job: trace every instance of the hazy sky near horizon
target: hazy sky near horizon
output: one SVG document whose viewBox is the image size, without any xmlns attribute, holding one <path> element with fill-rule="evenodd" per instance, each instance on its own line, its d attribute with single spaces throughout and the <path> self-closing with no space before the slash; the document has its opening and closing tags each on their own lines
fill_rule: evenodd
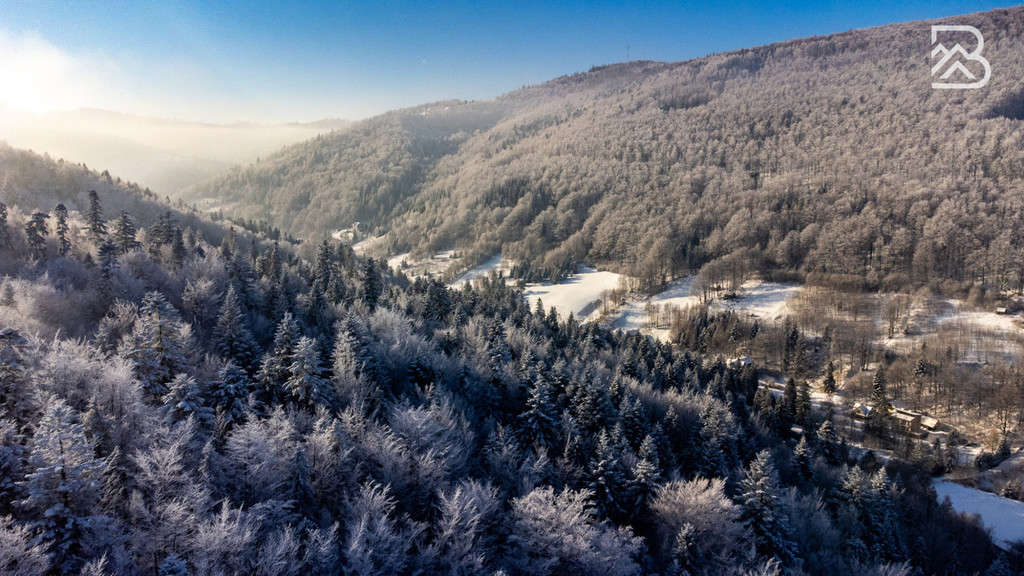
<svg viewBox="0 0 1024 576">
<path fill-rule="evenodd" d="M 913 20 L 952 16 L 1016 4 L 1008 1 L 901 1 L 687 2 L 399 2 L 329 2 L 253 0 L 245 2 L 26 0 L 0 1 L 0 104 L 40 112 L 88 107 L 159 117 L 223 123 L 237 121 L 309 121 L 327 117 L 357 119 L 389 110 L 444 99 L 487 99 L 518 88 L 605 64 L 640 59 L 674 61 L 795 38 Z"/>
</svg>

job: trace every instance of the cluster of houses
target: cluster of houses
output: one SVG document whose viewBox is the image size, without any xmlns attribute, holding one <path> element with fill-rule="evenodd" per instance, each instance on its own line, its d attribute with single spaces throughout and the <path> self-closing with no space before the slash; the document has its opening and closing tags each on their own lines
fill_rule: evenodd
<svg viewBox="0 0 1024 576">
<path fill-rule="evenodd" d="M 886 409 L 893 426 L 895 432 L 909 437 L 922 438 L 926 437 L 929 432 L 935 432 L 940 422 L 935 418 L 886 403 Z M 853 407 L 850 413 L 851 418 L 857 421 L 866 422 L 876 410 L 874 406 L 857 402 Z"/>
</svg>

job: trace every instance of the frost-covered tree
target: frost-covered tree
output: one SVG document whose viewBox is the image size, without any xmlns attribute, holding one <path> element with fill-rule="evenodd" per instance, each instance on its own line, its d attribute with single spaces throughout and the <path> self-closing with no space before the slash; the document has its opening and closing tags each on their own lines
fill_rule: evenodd
<svg viewBox="0 0 1024 576">
<path fill-rule="evenodd" d="M 24 437 L 19 431 L 16 422 L 5 418 L 0 418 L 0 514 L 11 514 L 16 495 L 17 483 L 23 478 L 24 464 Z"/>
<path fill-rule="evenodd" d="M 218 373 L 218 380 L 211 384 L 214 408 L 228 424 L 235 424 L 244 421 L 249 412 L 248 398 L 252 388 L 251 380 L 242 368 L 232 362 L 228 362 Z"/>
<path fill-rule="evenodd" d="M 790 539 L 789 529 L 784 515 L 780 509 L 781 493 L 775 468 L 771 461 L 771 454 L 763 449 L 744 471 L 739 494 L 737 498 L 742 509 L 742 518 L 753 533 L 758 553 L 768 557 L 775 557 L 785 566 L 794 566 L 796 561 L 796 546 Z"/>
<path fill-rule="evenodd" d="M 551 486 L 537 487 L 528 494 L 512 501 L 512 509 L 514 522 L 509 540 L 511 548 L 508 562 L 520 573 L 543 576 L 549 574 L 582 576 L 596 574 L 611 576 L 622 576 L 640 574 L 642 570 L 635 560 L 641 549 L 641 540 L 633 536 L 627 528 L 618 528 L 600 521 L 588 504 L 591 495 L 586 491 L 565 490 L 557 494 Z"/>
<path fill-rule="evenodd" d="M 86 222 L 93 243 L 98 246 L 103 240 L 107 238 L 107 229 L 98 195 L 95 190 L 90 190 L 88 194 L 89 205 L 86 215 Z"/>
<path fill-rule="evenodd" d="M 164 395 L 162 411 L 170 422 L 175 422 L 183 420 L 191 416 L 195 418 L 197 422 L 207 426 L 212 424 L 214 417 L 214 410 L 206 405 L 198 384 L 194 378 L 182 373 L 176 376 L 169 385 L 169 392 Z"/>
<path fill-rule="evenodd" d="M 59 203 L 54 209 L 53 214 L 55 218 L 55 230 L 58 246 L 58 254 L 65 257 L 70 247 L 70 243 L 68 219 L 68 211 L 63 203 Z"/>
<path fill-rule="evenodd" d="M 802 436 L 794 450 L 793 455 L 793 461 L 794 467 L 801 477 L 805 480 L 809 480 L 813 477 L 812 462 L 812 453 L 811 448 L 807 441 L 806 436 Z"/>
<path fill-rule="evenodd" d="M 295 347 L 301 334 L 297 323 L 290 312 L 286 312 L 278 325 L 271 348 L 264 356 L 262 364 L 257 376 L 257 399 L 265 405 L 269 406 L 284 400 L 284 386 L 290 376 L 290 367 L 293 361 Z"/>
<path fill-rule="evenodd" d="M 6 205 L 0 202 L 0 248 L 10 248 L 10 233 L 8 227 L 8 210 Z"/>
<path fill-rule="evenodd" d="M 634 500 L 630 510 L 631 517 L 635 517 L 646 512 L 646 508 L 656 491 L 661 479 L 660 463 L 654 438 L 648 434 L 642 442 L 637 455 L 637 460 L 632 469 L 632 475 L 630 481 L 630 491 Z"/>
<path fill-rule="evenodd" d="M 651 510 L 655 520 L 655 537 L 651 543 L 663 565 L 696 574 L 713 574 L 724 573 L 744 560 L 749 553 L 751 534 L 741 521 L 742 510 L 725 495 L 725 480 L 697 478 L 690 481 L 672 480 L 659 488 L 651 504 Z"/>
<path fill-rule="evenodd" d="M 118 266 L 118 248 L 111 238 L 105 237 L 99 244 L 97 249 L 98 253 L 98 260 L 103 278 L 109 280 L 113 272 Z"/>
<path fill-rule="evenodd" d="M 526 401 L 526 409 L 519 417 L 522 442 L 525 446 L 534 446 L 540 450 L 546 451 L 554 447 L 557 441 L 558 424 L 558 409 L 553 400 L 551 388 L 547 378 L 538 372 L 535 376 Z"/>
<path fill-rule="evenodd" d="M 830 360 L 827 367 L 825 377 L 823 381 L 823 391 L 827 394 L 835 394 L 837 388 L 837 384 L 835 376 L 835 367 L 833 361 Z"/>
<path fill-rule="evenodd" d="M 334 400 L 333 389 L 329 380 L 325 378 L 318 344 L 311 338 L 304 336 L 297 341 L 289 370 L 289 376 L 285 383 L 285 389 L 295 403 L 310 408 L 315 408 L 319 406 L 330 407 L 334 406 Z"/>
<path fill-rule="evenodd" d="M 10 516 L 0 517 L 0 573 L 12 576 L 44 576 L 49 572 L 50 564 L 45 548 L 39 544 L 30 530 L 14 522 Z"/>
<path fill-rule="evenodd" d="M 213 331 L 214 344 L 222 356 L 250 373 L 253 369 L 258 348 L 241 307 L 237 293 L 233 285 L 228 288 L 223 301 L 217 323 Z"/>
<path fill-rule="evenodd" d="M 363 285 L 362 294 L 363 300 L 371 311 L 375 309 L 382 293 L 383 287 L 381 275 L 376 262 L 371 258 L 367 258 L 363 270 Z"/>
<path fill-rule="evenodd" d="M 112 222 L 111 239 L 121 254 L 126 254 L 141 247 L 136 238 L 136 228 L 131 216 L 127 211 L 122 209 L 117 219 Z"/>
<path fill-rule="evenodd" d="M 621 451 L 614 437 L 603 429 L 598 437 L 594 455 L 590 462 L 587 477 L 591 501 L 597 514 L 602 518 L 621 519 L 630 504 L 628 492 L 628 474 L 623 468 Z"/>
<path fill-rule="evenodd" d="M 188 364 L 186 359 L 189 331 L 187 326 L 183 324 L 177 311 L 161 292 L 150 292 L 144 297 L 138 316 L 131 333 L 126 336 L 120 347 L 120 355 L 130 362 L 146 393 L 158 400 L 167 392 L 167 385 L 178 373 L 187 372 Z"/>
<path fill-rule="evenodd" d="M 812 405 L 810 391 L 809 382 L 805 379 L 800 382 L 797 388 L 797 394 L 794 415 L 794 421 L 798 424 L 803 425 L 807 424 L 811 414 Z"/>
<path fill-rule="evenodd" d="M 391 497 L 389 487 L 368 483 L 363 485 L 348 507 L 347 533 L 342 546 L 345 563 L 345 573 L 357 576 L 372 576 L 402 573 L 409 562 L 413 544 L 412 533 L 396 510 L 397 502 Z"/>
<path fill-rule="evenodd" d="M 25 417 L 34 403 L 29 383 L 26 378 L 25 353 L 29 343 L 20 332 L 11 328 L 0 329 L 0 404 L 9 416 L 20 419 Z"/>
<path fill-rule="evenodd" d="M 425 554 L 430 560 L 430 570 L 436 573 L 458 575 L 480 574 L 497 559 L 489 557 L 491 529 L 500 506 L 496 490 L 475 480 L 463 480 L 454 488 L 438 494 L 438 515 L 434 528 L 435 537 Z"/>
<path fill-rule="evenodd" d="M 54 565 L 63 573 L 71 573 L 78 569 L 89 553 L 90 533 L 100 520 L 96 515 L 102 483 L 103 461 L 96 458 L 93 442 L 87 437 L 78 414 L 62 400 L 54 398 L 40 421 L 32 442 L 29 463 L 30 472 L 23 482 L 23 490 L 27 497 L 19 504 L 30 513 L 30 527 L 40 534 Z"/>
<path fill-rule="evenodd" d="M 816 432 L 818 451 L 827 462 L 834 465 L 839 464 L 841 457 L 839 452 L 840 442 L 831 419 L 827 416 Z"/>
<path fill-rule="evenodd" d="M 49 217 L 48 214 L 40 212 L 33 213 L 25 227 L 26 238 L 28 245 L 36 259 L 43 259 L 46 255 L 46 242 L 47 228 L 46 221 Z"/>
</svg>

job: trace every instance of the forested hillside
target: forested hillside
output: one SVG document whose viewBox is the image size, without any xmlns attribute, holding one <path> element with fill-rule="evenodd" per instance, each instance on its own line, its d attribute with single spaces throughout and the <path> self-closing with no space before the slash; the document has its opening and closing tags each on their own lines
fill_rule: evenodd
<svg viewBox="0 0 1024 576">
<path fill-rule="evenodd" d="M 190 191 L 190 198 L 210 197 L 229 201 L 228 212 L 266 219 L 299 236 L 316 239 L 360 221 L 371 234 L 386 234 L 389 254 L 463 249 L 479 260 L 501 252 L 535 275 L 560 277 L 581 261 L 639 277 L 645 289 L 707 265 L 764 273 L 844 273 L 865 276 L 873 286 L 895 287 L 941 279 L 990 281 L 1001 289 L 1022 289 L 1024 253 L 1020 203 L 1024 173 L 1024 96 L 1019 83 L 1024 74 L 1024 7 L 959 17 L 942 22 L 974 25 L 985 35 L 985 55 L 993 66 L 993 79 L 983 90 L 931 90 L 930 22 L 915 22 L 786 42 L 678 63 L 636 62 L 607 66 L 517 91 L 488 102 L 446 103 L 390 113 L 361 123 L 352 132 L 307 142 Z M 432 132 L 418 125 L 433 121 Z"/>
<path fill-rule="evenodd" d="M 791 413 L 758 394 L 756 368 L 733 368 L 688 346 L 674 347 L 637 335 L 616 334 L 527 306 L 520 291 L 493 277 L 455 291 L 434 280 L 411 281 L 345 245 L 323 242 L 308 261 L 264 237 L 223 231 L 218 247 L 174 211 L 136 229 L 127 210 L 114 217 L 108 206 L 129 201 L 109 188 L 74 209 L 0 206 L 0 244 L 5 268 L 0 293 L 0 572 L 15 574 L 281 574 L 580 574 L 963 574 L 1020 568 L 998 552 L 976 522 L 937 502 L 922 468 L 852 452 L 838 436 L 828 410 Z M 19 187 L 24 197 L 79 198 L 97 176 L 19 152 L 5 173 L 33 174 L 43 188 Z M 689 326 L 696 333 L 719 330 L 728 319 L 704 313 Z M 792 437 L 794 421 L 807 433 Z"/>
</svg>

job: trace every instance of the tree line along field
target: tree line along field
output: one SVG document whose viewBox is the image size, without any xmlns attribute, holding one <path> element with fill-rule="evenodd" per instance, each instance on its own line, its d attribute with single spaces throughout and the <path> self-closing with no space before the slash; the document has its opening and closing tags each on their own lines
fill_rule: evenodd
<svg viewBox="0 0 1024 576">
<path fill-rule="evenodd" d="M 58 194 L 85 199 L 79 207 L 4 206 L 0 234 L 3 276 L 0 297 L 0 555 L 2 570 L 30 574 L 416 574 L 912 574 L 961 574 L 1021 568 L 1019 557 L 999 551 L 977 522 L 936 501 L 927 470 L 913 462 L 855 456 L 824 415 L 774 405 L 758 393 L 757 367 L 732 368 L 712 355 L 717 329 L 730 323 L 729 314 L 699 314 L 671 345 L 530 309 L 519 290 L 492 276 L 455 290 L 426 277 L 413 280 L 340 242 L 297 246 L 171 210 L 123 185 L 98 193 L 59 187 Z M 36 168 L 23 190 L 71 170 L 85 183 L 104 181 L 102 174 L 18 155 Z M 127 210 L 108 210 L 133 201 L 161 215 L 144 226 Z M 789 432 L 798 417 L 806 433 L 796 438 Z"/>
</svg>

